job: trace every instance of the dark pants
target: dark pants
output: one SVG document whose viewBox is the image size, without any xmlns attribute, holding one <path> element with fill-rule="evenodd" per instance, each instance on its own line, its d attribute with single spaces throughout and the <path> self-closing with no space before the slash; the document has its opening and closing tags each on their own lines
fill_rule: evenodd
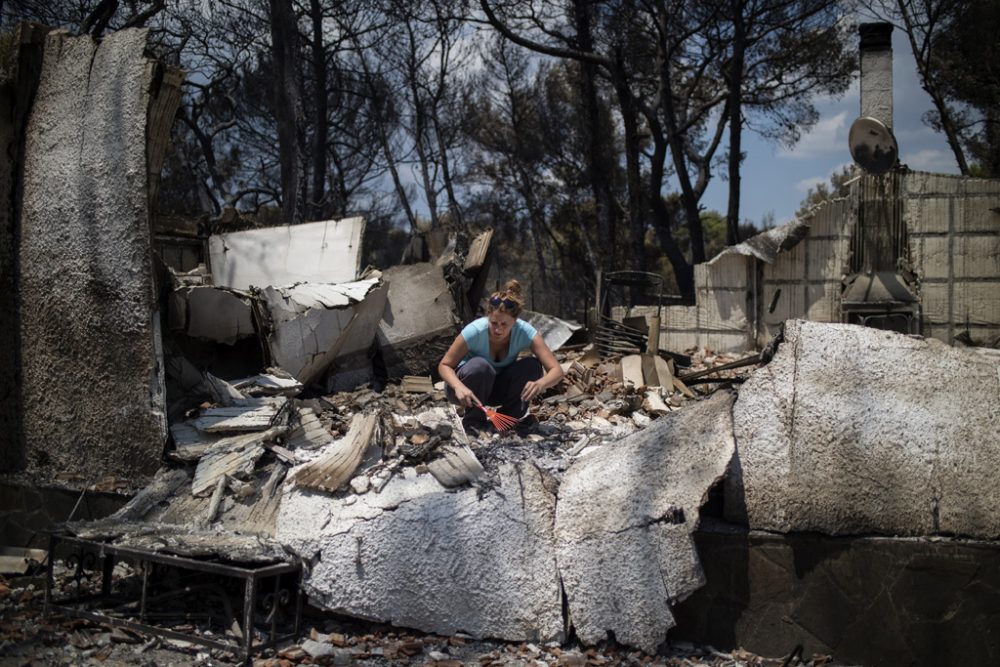
<svg viewBox="0 0 1000 667">
<path fill-rule="evenodd" d="M 524 357 L 501 369 L 496 369 L 483 357 L 473 357 L 458 369 L 457 374 L 459 378 L 476 396 L 485 405 L 498 407 L 499 412 L 517 418 L 521 417 L 528 411 L 528 405 L 521 400 L 520 395 L 527 382 L 540 379 L 543 375 L 543 367 L 535 357 Z M 475 421 L 482 421 L 486 417 L 481 410 L 475 409 L 466 414 Z M 449 401 L 457 403 L 454 390 L 447 385 L 446 394 Z"/>
</svg>

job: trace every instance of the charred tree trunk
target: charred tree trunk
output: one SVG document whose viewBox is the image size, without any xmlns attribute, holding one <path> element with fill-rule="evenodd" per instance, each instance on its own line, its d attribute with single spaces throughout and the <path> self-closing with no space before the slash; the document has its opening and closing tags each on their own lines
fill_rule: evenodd
<svg viewBox="0 0 1000 667">
<path fill-rule="evenodd" d="M 626 183 L 628 195 L 629 239 L 626 247 L 629 255 L 629 267 L 634 270 L 642 270 L 644 266 L 645 247 L 644 243 L 646 214 L 640 165 L 641 153 L 639 139 L 639 128 L 638 111 L 624 71 L 624 64 L 621 57 L 617 57 L 612 68 L 612 83 L 616 92 L 622 119 L 625 144 L 626 172 Z"/>
<path fill-rule="evenodd" d="M 285 224 L 302 223 L 305 219 L 305 193 L 303 113 L 302 98 L 297 66 L 299 56 L 297 23 L 291 0 L 270 0 L 270 21 L 275 78 L 274 98 L 278 135 L 282 198 L 282 219 Z"/>
<path fill-rule="evenodd" d="M 733 0 L 731 4 L 734 26 L 733 52 L 728 83 L 729 93 L 729 147 L 728 164 L 729 190 L 727 216 L 727 245 L 735 245 L 740 242 L 739 231 L 741 172 L 742 151 L 741 147 L 742 127 L 742 93 L 746 35 L 743 19 L 743 0 Z"/>
<path fill-rule="evenodd" d="M 326 219 L 328 212 L 326 204 L 327 146 L 329 130 L 327 87 L 328 79 L 325 48 L 323 38 L 323 14 L 321 0 L 310 0 L 310 15 L 313 36 L 312 51 L 312 66 L 316 89 L 314 96 L 314 130 L 312 146 L 312 184 L 309 211 L 312 220 Z"/>
<path fill-rule="evenodd" d="M 582 60 L 579 64 L 579 83 L 582 105 L 582 124 L 588 148 L 586 169 L 589 183 L 595 205 L 598 244 L 602 248 L 609 249 L 614 247 L 616 220 L 613 189 L 614 173 L 610 142 L 604 131 L 601 116 L 601 107 L 596 80 L 598 65 Z M 590 15 L 587 3 L 577 0 L 574 4 L 574 19 L 581 50 L 590 51 L 593 47 Z M 613 266 L 613 260 L 609 263 L 605 253 L 596 252 L 589 246 L 587 254 L 594 276 Z M 582 237 L 588 238 L 585 232 Z"/>
</svg>

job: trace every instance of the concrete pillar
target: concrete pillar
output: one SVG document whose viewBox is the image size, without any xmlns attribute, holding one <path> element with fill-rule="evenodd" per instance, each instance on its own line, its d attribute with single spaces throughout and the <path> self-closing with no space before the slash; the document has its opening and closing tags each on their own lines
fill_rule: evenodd
<svg viewBox="0 0 1000 667">
<path fill-rule="evenodd" d="M 859 25 L 861 70 L 860 95 L 861 116 L 871 117 L 883 122 L 891 131 L 892 127 L 892 49 L 891 38 L 893 26 L 888 23 L 867 23 Z"/>
</svg>

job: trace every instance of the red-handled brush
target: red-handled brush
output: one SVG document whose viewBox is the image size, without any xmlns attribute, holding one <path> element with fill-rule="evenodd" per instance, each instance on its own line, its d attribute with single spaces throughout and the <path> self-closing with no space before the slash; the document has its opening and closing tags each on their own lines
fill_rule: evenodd
<svg viewBox="0 0 1000 667">
<path fill-rule="evenodd" d="M 514 427 L 518 423 L 517 419 L 499 412 L 492 408 L 484 406 L 476 399 L 476 405 L 484 411 L 487 420 L 490 421 L 499 432 L 504 432 Z"/>
</svg>

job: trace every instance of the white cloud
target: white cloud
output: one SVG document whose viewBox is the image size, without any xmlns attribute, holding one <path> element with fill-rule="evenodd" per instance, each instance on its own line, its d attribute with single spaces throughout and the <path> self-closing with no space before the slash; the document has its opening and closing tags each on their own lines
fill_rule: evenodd
<svg viewBox="0 0 1000 667">
<path fill-rule="evenodd" d="M 949 150 L 929 148 L 901 154 L 900 161 L 915 170 L 943 173 L 957 173 L 957 167 L 954 156 Z"/>
<path fill-rule="evenodd" d="M 795 185 L 796 190 L 806 194 L 811 189 L 821 184 L 824 184 L 828 182 L 828 178 L 817 176 L 798 181 Z"/>
<path fill-rule="evenodd" d="M 802 179 L 796 182 L 795 187 L 796 190 L 803 193 L 808 193 L 810 189 L 815 187 L 821 184 L 829 186 L 833 174 L 841 171 L 853 163 L 845 162 L 834 166 L 827 172 L 825 176 L 815 176 Z"/>
<path fill-rule="evenodd" d="M 790 149 L 781 148 L 778 152 L 779 157 L 801 159 L 808 159 L 845 151 L 847 147 L 847 128 L 848 110 L 843 110 L 829 117 L 821 119 L 808 134 L 804 134 L 798 143 Z"/>
</svg>

